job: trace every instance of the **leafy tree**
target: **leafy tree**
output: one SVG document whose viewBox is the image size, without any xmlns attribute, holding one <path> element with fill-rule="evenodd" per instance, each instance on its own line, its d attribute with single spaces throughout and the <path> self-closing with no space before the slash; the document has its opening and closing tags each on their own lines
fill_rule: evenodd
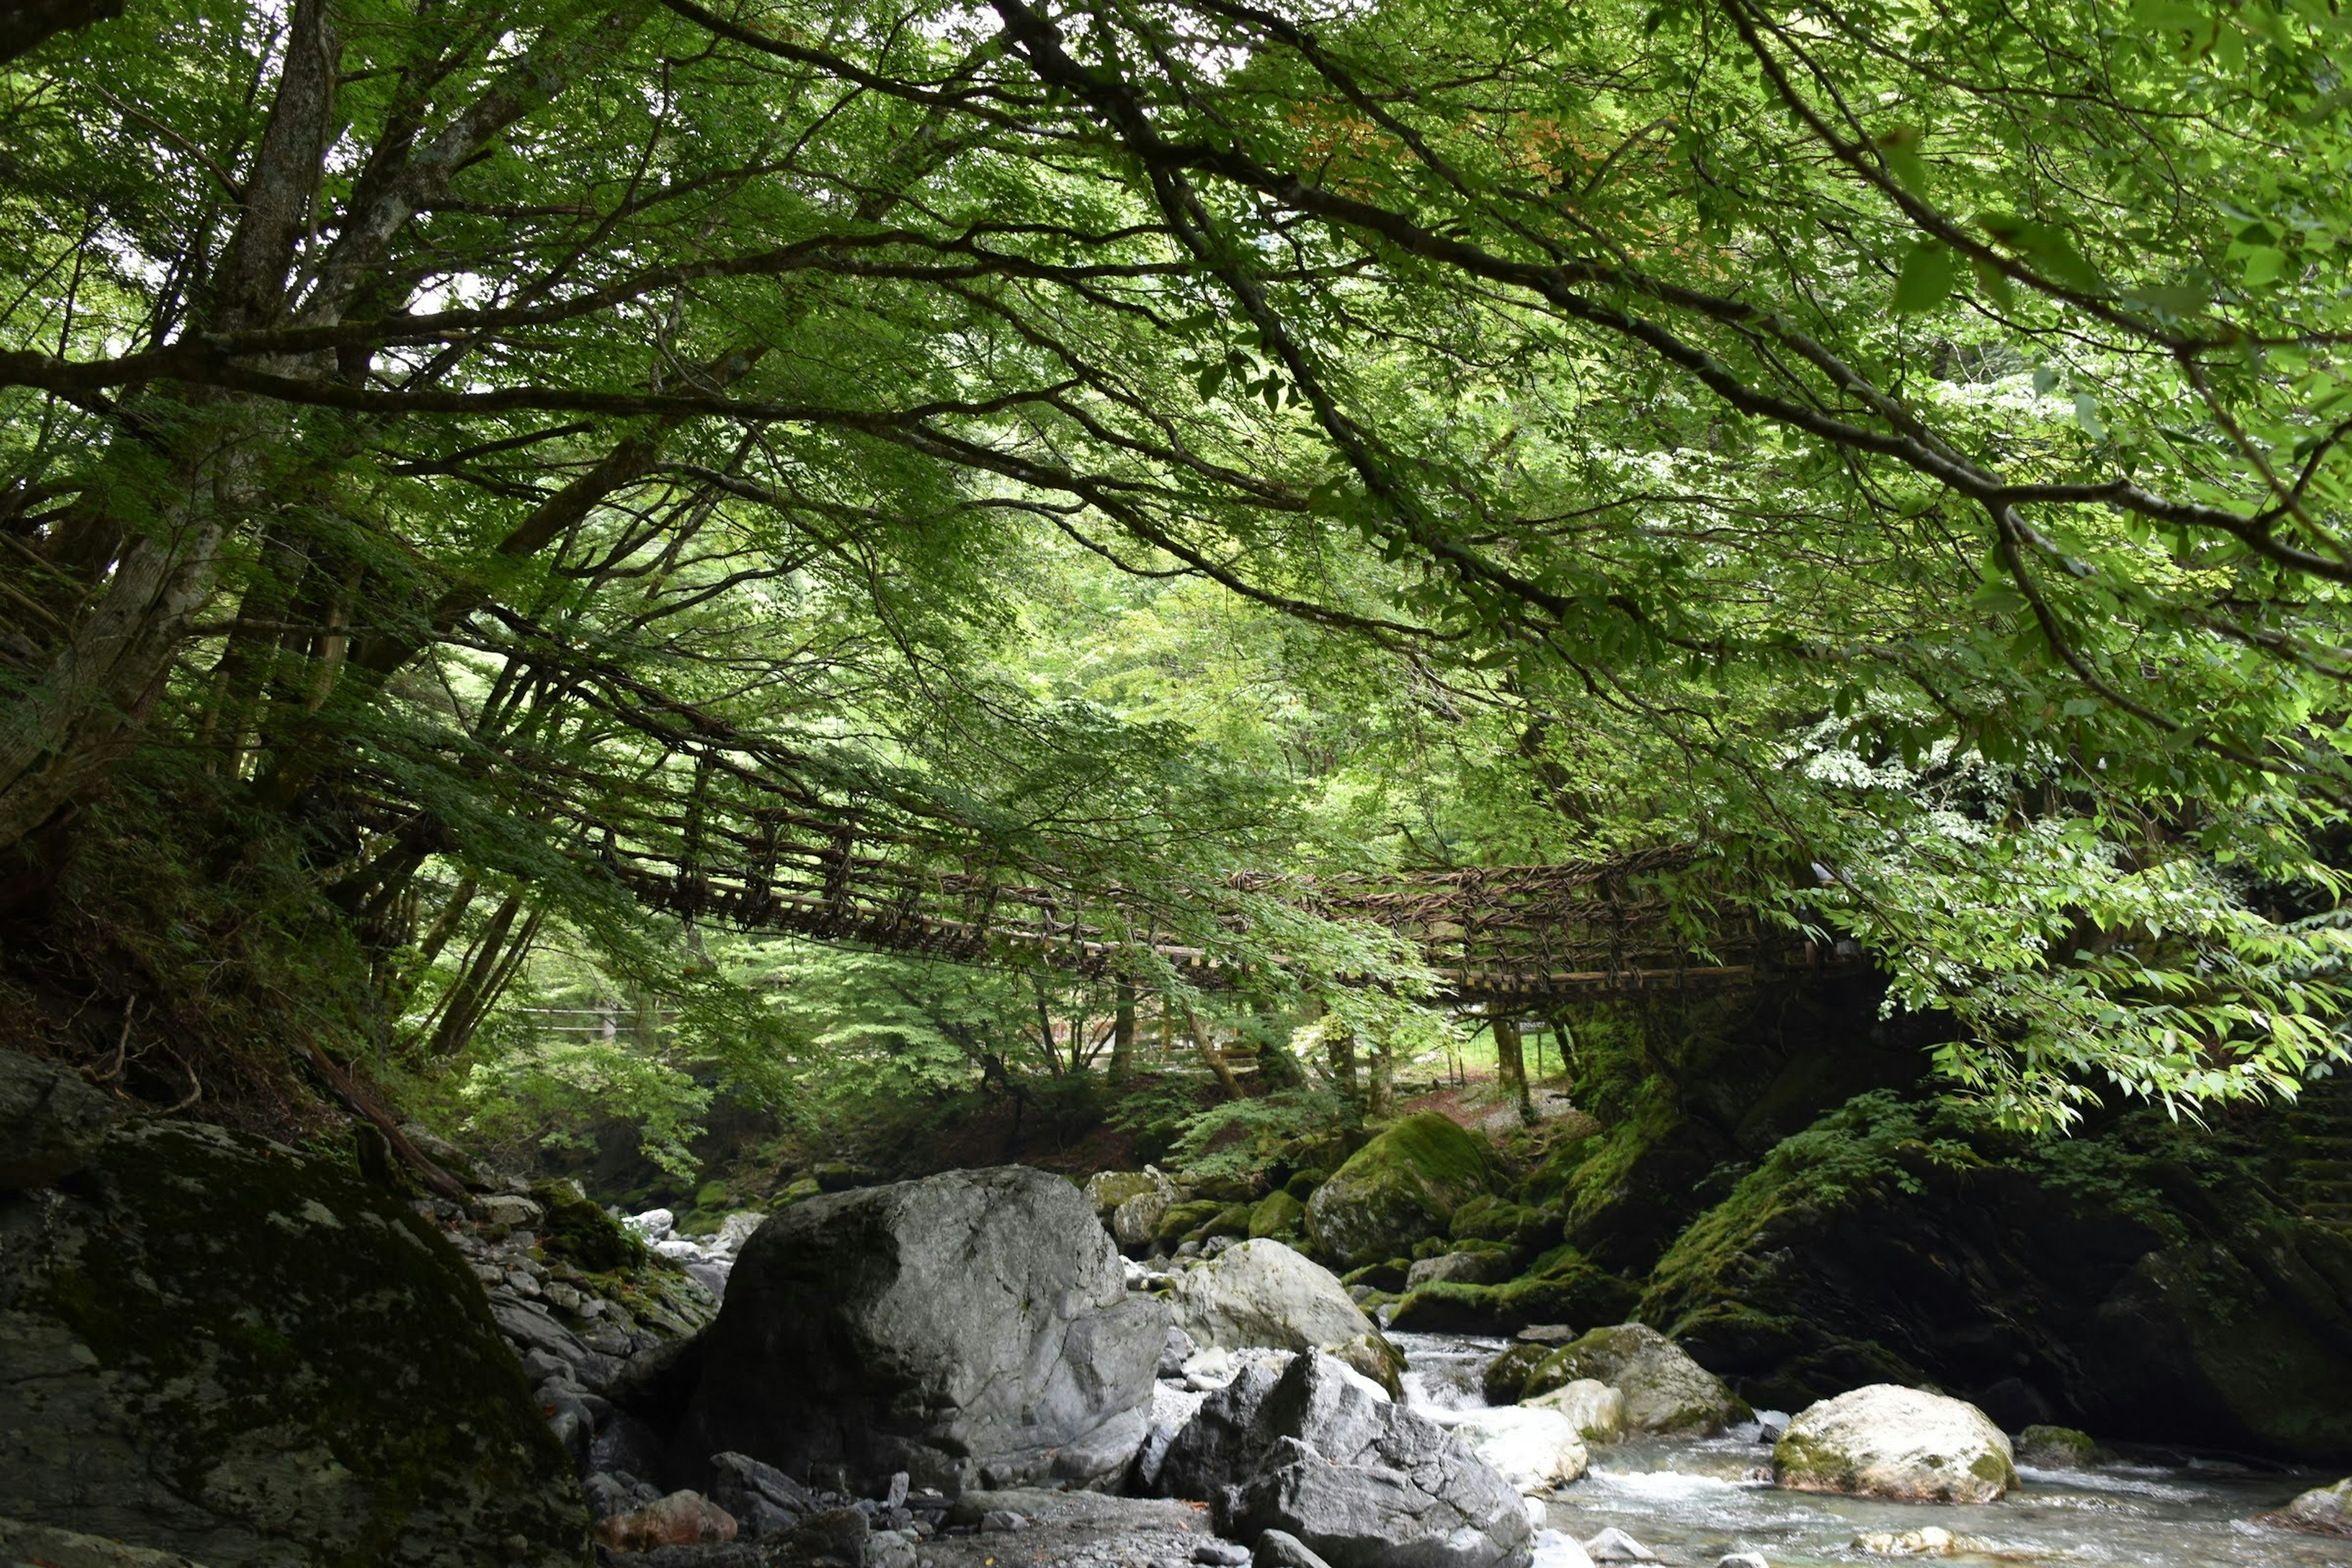
<svg viewBox="0 0 2352 1568">
<path fill-rule="evenodd" d="M 669 984 L 688 926 L 781 920 L 764 879 L 791 868 L 801 927 L 887 944 L 893 904 L 851 885 L 967 898 L 984 947 L 1004 888 L 1045 889 L 1025 932 L 1181 996 L 1189 982 L 1141 941 L 1213 953 L 1286 996 L 1370 973 L 1425 986 L 1410 955 L 1232 875 L 1697 848 L 1666 887 L 1693 935 L 1740 910 L 1860 938 L 1911 1006 L 1946 1008 L 1964 1026 L 1941 1065 L 2014 1121 L 2063 1122 L 2103 1082 L 2185 1103 L 2282 1092 L 2341 1045 L 2336 840 L 2352 777 L 2342 740 L 2347 393 L 2341 18 L 2307 0 L 1838 6 L 1700 0 L 1538 11 L 1488 4 L 939 5 L 353 0 L 155 0 L 93 27 L 0 38 L 8 176 L 0 196 L 0 510 L 14 620 L 0 658 L 0 835 L 14 910 L 37 919 L 91 834 L 242 843 L 312 887 L 386 997 L 470 947 L 426 1050 L 459 1050 L 551 920 Z M 1026 657 L 1065 625 L 1096 657 Z M 1152 689 L 1155 660 L 1208 689 Z"/>
</svg>

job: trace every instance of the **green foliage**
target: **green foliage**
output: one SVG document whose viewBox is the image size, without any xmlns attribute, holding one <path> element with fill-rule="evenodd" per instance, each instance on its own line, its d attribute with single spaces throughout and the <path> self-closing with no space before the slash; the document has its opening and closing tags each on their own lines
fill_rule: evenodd
<svg viewBox="0 0 2352 1568">
<path fill-rule="evenodd" d="M 628 1114 L 675 1164 L 711 1086 L 805 1121 L 858 1091 L 926 1097 L 1083 1072 L 1118 984 L 1213 1013 L 1181 948 L 1248 977 L 1253 1020 L 1316 1016 L 1406 1058 L 1454 1044 L 1427 956 L 1384 931 L 1318 918 L 1295 879 L 1694 847 L 1687 867 L 1644 881 L 1698 957 L 1727 922 L 1858 944 L 1894 977 L 1891 1005 L 1954 1020 L 1938 1068 L 2006 1126 L 2063 1127 L 2107 1095 L 2195 1107 L 2280 1097 L 2343 1049 L 2352 481 L 2343 24 L 2325 6 L 1965 3 L 1934 14 L 1651 5 L 1102 5 L 1085 14 L 760 0 L 724 19 L 694 6 L 158 0 L 0 65 L 0 519 L 13 576 L 0 663 L 0 852 L 38 863 L 47 823 L 98 864 L 133 837 L 59 812 L 113 781 L 171 883 L 251 909 L 253 969 L 320 1034 L 512 1137 L 572 1136 L 588 1114 Z M 160 905 L 115 934 L 210 1039 L 237 1034 L 206 941 Z M 778 923 L 888 948 L 919 905 L 1012 973 L 961 978 L 925 960 L 788 953 L 726 931 Z M 612 997 L 657 1022 L 640 1037 L 585 1043 L 530 1021 Z M 1100 986 L 1031 973 L 1041 945 L 1089 943 Z M 1258 1138 L 1228 1113 L 1185 1134 L 1203 1160 Z M 135 803 L 191 786 L 210 797 L 189 814 Z"/>
</svg>

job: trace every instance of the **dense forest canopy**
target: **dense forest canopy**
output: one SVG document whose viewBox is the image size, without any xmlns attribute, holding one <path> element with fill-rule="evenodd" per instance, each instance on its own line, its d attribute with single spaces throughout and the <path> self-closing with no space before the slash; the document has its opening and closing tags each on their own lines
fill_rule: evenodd
<svg viewBox="0 0 2352 1568">
<path fill-rule="evenodd" d="M 2352 413 L 2347 23 L 2320 0 L 1493 5 L 561 0 L 131 0 L 125 8 L 14 7 L 1 30 L 0 827 L 14 988 L 112 997 L 129 1034 L 244 1038 L 274 1008 L 273 1051 L 372 1052 L 379 1076 L 463 1061 L 533 954 L 629 994 L 749 1079 L 826 1051 L 824 1022 L 770 1005 L 779 963 L 912 1011 L 881 1033 L 940 1052 L 1029 1005 L 704 930 L 659 890 L 829 821 L 900 864 L 1053 889 L 1120 942 L 1148 930 L 1213 951 L 1286 1005 L 1328 1006 L 1367 1032 L 1431 1026 L 1416 956 L 1380 932 L 1298 913 L 1261 879 L 1694 852 L 1661 881 L 1698 949 L 1727 910 L 1860 942 L 1903 1006 L 1954 1020 L 1937 1065 L 2013 1121 L 2052 1125 L 2116 1089 L 2187 1104 L 2276 1093 L 2339 1055 Z M 1107 1017 L 1117 984 L 1224 1008 L 1139 948 L 1056 1005 Z"/>
</svg>

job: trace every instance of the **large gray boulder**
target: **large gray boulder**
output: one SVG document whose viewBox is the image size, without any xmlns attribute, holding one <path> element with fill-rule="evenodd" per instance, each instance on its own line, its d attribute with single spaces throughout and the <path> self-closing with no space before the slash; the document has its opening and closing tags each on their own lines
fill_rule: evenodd
<svg viewBox="0 0 2352 1568">
<path fill-rule="evenodd" d="M 58 1064 L 10 1051 L 0 1051 L 0 1192 L 49 1184 L 88 1163 L 108 1130 L 122 1119 L 119 1106 L 72 1070 Z"/>
<path fill-rule="evenodd" d="M 1213 1258 L 1179 1271 L 1169 1297 L 1175 1325 L 1203 1349 L 1330 1350 L 1381 1381 L 1363 1355 L 1364 1342 L 1382 1342 L 1376 1325 L 1355 1303 L 1336 1276 L 1277 1240 L 1257 1238 L 1228 1248 Z"/>
<path fill-rule="evenodd" d="M 1979 1409 L 1965 1402 L 1925 1390 L 1874 1384 L 1817 1404 L 1796 1415 L 1775 1445 L 1774 1458 L 1779 1483 L 1792 1489 L 1858 1494 L 1911 1501 L 1987 1502 L 2000 1500 L 2018 1481 L 2010 1438 Z"/>
<path fill-rule="evenodd" d="M 1528 1562 L 1533 1532 L 1517 1490 L 1458 1440 L 1425 1417 L 1389 1399 L 1378 1386 L 1332 1356 L 1308 1351 L 1284 1363 L 1255 1362 L 1208 1400 L 1171 1447 L 1158 1476 L 1163 1492 L 1208 1502 L 1220 1535 L 1248 1541 L 1267 1529 L 1287 1532 L 1336 1568 L 1519 1568 Z"/>
<path fill-rule="evenodd" d="M 521 1366 L 500 1338 L 476 1278 L 445 1238 L 394 1195 L 363 1180 L 352 1167 L 215 1127 L 147 1121 L 108 1133 L 68 1189 L 33 1188 L 0 1197 L 0 1518 L 206 1563 L 281 1568 L 348 1562 L 482 1568 L 580 1563 L 588 1550 L 588 1512 L 567 1457 L 536 1408 Z"/>
<path fill-rule="evenodd" d="M 702 1374 L 671 1452 L 687 1479 L 705 1479 L 710 1454 L 736 1451 L 799 1477 L 814 1466 L 843 1466 L 858 1487 L 878 1489 L 894 1471 L 908 1470 L 917 1485 L 1006 1487 L 1047 1480 L 1105 1486 L 1120 1477 L 1139 1445 L 1169 1319 L 1164 1302 L 1127 1293 L 1119 1257 L 1087 1200 L 1060 1176 L 1011 1166 L 822 1195 L 771 1217 L 744 1245 L 704 1350 Z"/>
</svg>

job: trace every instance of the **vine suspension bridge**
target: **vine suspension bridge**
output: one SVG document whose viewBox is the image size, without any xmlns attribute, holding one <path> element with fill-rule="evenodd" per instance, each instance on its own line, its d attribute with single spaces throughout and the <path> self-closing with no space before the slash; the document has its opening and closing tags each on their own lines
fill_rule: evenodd
<svg viewBox="0 0 2352 1568">
<path fill-rule="evenodd" d="M 900 831 L 861 836 L 850 816 L 770 806 L 730 823 L 690 810 L 674 821 L 667 849 L 625 848 L 607 831 L 602 861 L 643 903 L 693 921 L 971 963 L 1026 962 L 1087 974 L 1148 979 L 1138 973 L 1141 949 L 1202 990 L 1244 987 L 1249 969 L 1202 942 L 1175 936 L 1137 898 L 1004 877 Z M 1254 899 L 1326 921 L 1364 922 L 1412 943 L 1438 977 L 1440 998 L 1458 1005 L 1528 1003 L 1599 993 L 1752 985 L 1864 967 L 1852 942 L 1823 945 L 1734 908 L 1695 918 L 1661 890 L 1661 877 L 1688 865 L 1688 852 L 1665 848 L 1609 861 L 1433 869 L 1319 879 L 1237 873 L 1218 890 L 1233 903 L 1215 917 L 1229 931 L 1245 918 L 1234 911 Z"/>
</svg>

